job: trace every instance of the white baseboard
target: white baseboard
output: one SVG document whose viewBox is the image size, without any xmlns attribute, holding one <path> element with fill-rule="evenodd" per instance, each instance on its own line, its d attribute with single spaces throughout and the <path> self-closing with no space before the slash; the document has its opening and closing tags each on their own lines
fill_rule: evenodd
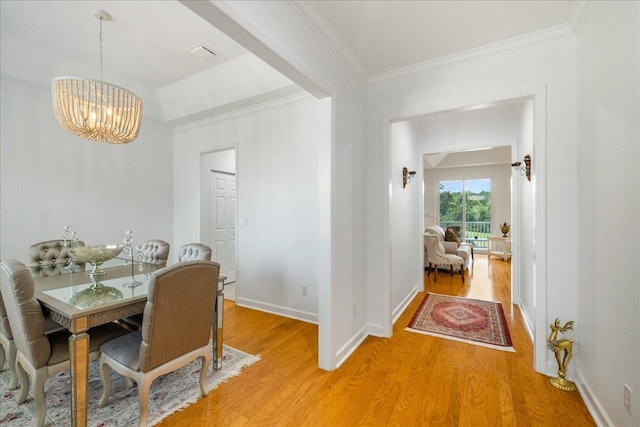
<svg viewBox="0 0 640 427">
<path fill-rule="evenodd" d="M 578 381 L 576 381 L 576 385 L 583 400 L 598 427 L 612 427 L 615 425 L 609 417 L 583 376 L 579 370 L 577 374 Z"/>
<path fill-rule="evenodd" d="M 395 324 L 398 319 L 403 313 L 416 296 L 418 292 L 418 288 L 416 285 L 403 300 L 396 309 L 394 309 L 392 316 L 392 324 Z"/>
<path fill-rule="evenodd" d="M 245 298 L 236 298 L 235 304 L 239 306 L 282 316 L 318 325 L 318 314 L 314 313 L 297 310 L 285 307 L 266 303 Z"/>
<path fill-rule="evenodd" d="M 355 334 L 340 348 L 336 354 L 336 369 L 340 367 L 347 359 L 359 346 L 368 336 L 367 329 L 368 331 L 368 325 L 365 325 Z"/>
</svg>

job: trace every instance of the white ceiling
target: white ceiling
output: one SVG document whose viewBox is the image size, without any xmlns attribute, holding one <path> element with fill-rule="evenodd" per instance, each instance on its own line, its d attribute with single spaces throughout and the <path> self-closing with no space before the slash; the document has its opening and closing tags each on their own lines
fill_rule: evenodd
<svg viewBox="0 0 640 427">
<path fill-rule="evenodd" d="M 98 20 L 92 15 L 95 9 L 105 9 L 114 19 L 103 24 L 104 56 L 104 79 L 109 81 L 109 75 L 114 74 L 154 91 L 196 75 L 247 53 L 243 47 L 220 32 L 179 2 L 174 0 L 84 1 L 2 1 L 0 5 L 0 30 L 12 40 L 22 39 L 46 51 L 59 52 L 96 70 L 93 78 L 98 77 L 99 63 Z M 346 48 L 347 55 L 363 66 L 366 77 L 403 67 L 410 66 L 536 31 L 567 23 L 574 3 L 568 0 L 546 1 L 319 1 L 291 3 L 300 9 L 311 10 L 328 24 L 326 28 L 334 33 L 330 39 Z M 220 55 L 213 62 L 204 62 L 189 53 L 189 48 L 201 42 Z M 72 70 L 68 70 L 68 75 L 78 75 Z"/>
<path fill-rule="evenodd" d="M 316 0 L 311 3 L 318 10 L 350 50 L 364 66 L 370 76 L 447 56 L 563 24 L 567 24 L 574 1 L 568 0 L 550 1 L 357 1 Z"/>
<path fill-rule="evenodd" d="M 99 20 L 92 15 L 96 9 L 103 9 L 112 16 L 112 20 L 103 24 L 103 74 L 108 82 L 111 73 L 145 85 L 154 90 L 189 77 L 247 52 L 244 48 L 176 1 L 4 1 L 0 2 L 0 26 L 1 30 L 47 49 L 62 53 L 83 62 L 94 61 L 96 75 L 83 77 L 99 77 Z M 201 42 L 219 55 L 215 60 L 206 63 L 189 53 L 189 48 Z"/>
</svg>

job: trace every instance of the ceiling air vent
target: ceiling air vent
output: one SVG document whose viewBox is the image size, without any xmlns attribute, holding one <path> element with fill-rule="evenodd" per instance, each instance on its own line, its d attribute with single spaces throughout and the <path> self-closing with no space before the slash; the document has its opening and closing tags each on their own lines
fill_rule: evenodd
<svg viewBox="0 0 640 427">
<path fill-rule="evenodd" d="M 209 61 L 215 59 L 217 56 L 217 54 L 208 48 L 201 44 L 197 44 L 189 49 L 190 53 L 194 55 L 200 59 L 204 61 Z"/>
</svg>

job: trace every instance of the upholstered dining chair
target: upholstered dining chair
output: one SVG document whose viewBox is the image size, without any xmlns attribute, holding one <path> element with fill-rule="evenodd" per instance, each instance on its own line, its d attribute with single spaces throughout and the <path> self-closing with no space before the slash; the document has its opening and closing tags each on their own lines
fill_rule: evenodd
<svg viewBox="0 0 640 427">
<path fill-rule="evenodd" d="M 17 260 L 8 260 L 0 263 L 0 292 L 3 298 L 16 349 L 16 370 L 20 385 L 20 389 L 17 401 L 19 405 L 27 399 L 31 381 L 31 390 L 36 406 L 35 426 L 42 426 L 45 420 L 46 410 L 44 384 L 48 377 L 70 367 L 68 338 L 70 334 L 65 330 L 45 334 L 44 328 L 45 320 L 39 301 L 35 297 L 35 286 L 32 276 L 26 266 Z M 104 343 L 127 333 L 128 331 L 114 323 L 109 323 L 88 330 L 90 337 L 89 359 L 94 360 L 99 357 L 99 347 Z"/>
<path fill-rule="evenodd" d="M 142 257 L 141 261 L 145 263 L 157 265 L 164 266 L 166 265 L 170 250 L 170 244 L 162 240 L 157 239 L 153 239 L 145 242 L 141 245 L 141 249 Z"/>
<path fill-rule="evenodd" d="M 0 369 L 4 366 L 5 360 L 9 371 L 10 379 L 8 388 L 11 390 L 18 388 L 18 378 L 15 365 L 16 355 L 16 348 L 4 303 L 1 292 L 0 293 Z M 64 329 L 64 327 L 49 318 L 45 318 L 45 322 L 44 327 L 45 333 L 53 332 Z"/>
<path fill-rule="evenodd" d="M 73 267 L 73 271 L 79 271 L 84 270 L 84 264 L 73 264 L 70 251 L 71 247 L 71 240 L 50 240 L 37 243 L 30 246 L 29 251 L 29 262 L 28 266 L 33 276 L 36 277 L 50 276 L 72 272 L 67 267 Z M 75 246 L 85 246 L 85 243 L 81 241 L 76 241 Z"/>
<path fill-rule="evenodd" d="M 159 376 L 172 372 L 198 358 L 203 358 L 199 383 L 202 396 L 207 396 L 206 377 L 211 358 L 210 337 L 219 269 L 219 263 L 207 261 L 191 261 L 176 264 L 153 273 L 150 280 L 147 301 L 144 311 L 144 318 L 141 330 L 118 338 L 101 345 L 100 372 L 103 383 L 103 391 L 99 404 L 101 408 L 108 403 L 111 387 L 111 378 L 109 367 L 122 375 L 135 380 L 138 390 L 140 413 L 139 426 L 147 426 L 149 390 L 151 383 Z"/>
<path fill-rule="evenodd" d="M 178 258 L 178 262 L 183 262 L 197 260 L 204 260 L 209 261 L 211 260 L 212 252 L 211 248 L 209 246 L 199 243 L 190 243 L 182 246 L 179 251 Z"/>
<path fill-rule="evenodd" d="M 451 274 L 453 276 L 454 267 L 459 268 L 461 273 L 462 283 L 464 283 L 464 261 L 460 256 L 445 253 L 445 249 L 443 243 L 439 241 L 438 237 L 434 234 L 428 233 L 424 233 L 424 244 L 428 253 L 429 267 L 428 278 L 433 264 L 434 268 L 434 282 L 437 282 L 437 272 L 439 266 L 449 266 Z"/>
</svg>

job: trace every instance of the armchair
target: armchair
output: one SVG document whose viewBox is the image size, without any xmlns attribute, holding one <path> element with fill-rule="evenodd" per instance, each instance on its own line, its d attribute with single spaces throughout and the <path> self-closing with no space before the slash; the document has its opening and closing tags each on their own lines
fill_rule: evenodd
<svg viewBox="0 0 640 427">
<path fill-rule="evenodd" d="M 464 283 L 464 272 L 465 268 L 463 259 L 456 255 L 445 253 L 445 249 L 443 243 L 439 241 L 436 235 L 428 233 L 425 233 L 425 249 L 428 251 L 429 267 L 428 277 L 430 275 L 431 265 L 435 265 L 434 272 L 434 282 L 437 282 L 437 272 L 439 266 L 448 266 L 453 277 L 454 266 L 460 269 L 462 283 Z"/>
<path fill-rule="evenodd" d="M 439 242 L 442 242 L 444 246 L 446 254 L 451 254 L 459 256 L 463 259 L 465 268 L 471 270 L 473 266 L 473 246 L 468 243 L 461 243 L 446 241 L 445 238 L 445 232 L 440 226 L 434 225 L 426 228 L 424 233 L 429 233 L 435 235 Z M 425 268 L 430 264 L 427 250 L 425 249 L 424 254 Z"/>
</svg>

